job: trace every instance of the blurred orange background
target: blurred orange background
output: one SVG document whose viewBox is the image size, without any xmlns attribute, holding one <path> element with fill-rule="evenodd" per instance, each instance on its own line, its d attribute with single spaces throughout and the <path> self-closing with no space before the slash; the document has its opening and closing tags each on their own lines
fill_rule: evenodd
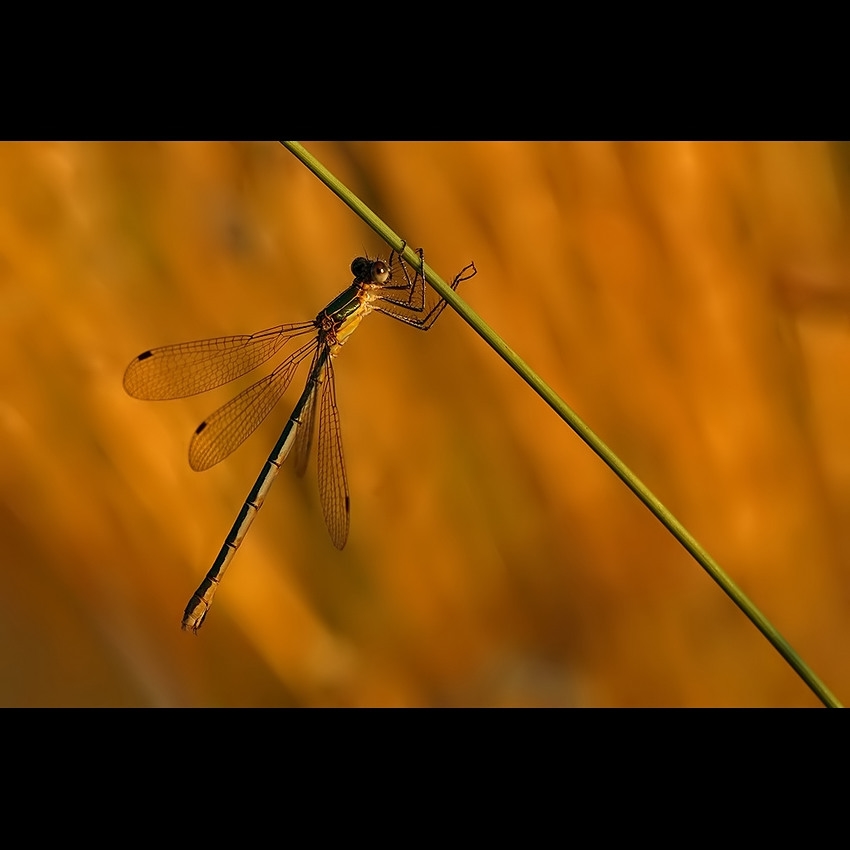
<svg viewBox="0 0 850 850">
<path fill-rule="evenodd" d="M 375 313 L 348 343 L 335 368 L 352 506 L 348 546 L 335 551 L 324 526 L 312 462 L 303 481 L 285 466 L 222 584 L 206 623 L 195 638 L 180 631 L 182 610 L 210 565 L 303 386 L 303 372 L 262 428 L 228 460 L 203 475 L 189 469 L 186 448 L 195 425 L 249 381 L 186 400 L 158 403 L 131 400 L 122 389 L 123 370 L 138 353 L 151 347 L 307 320 L 351 282 L 350 261 L 360 254 L 387 256 L 388 248 L 278 143 L 53 144 L 0 145 L 0 438 L 0 706 L 812 706 L 820 703 L 715 584 L 606 467 L 449 308 L 427 335 Z M 850 550 L 850 149 L 847 145 L 764 143 L 562 144 L 306 143 L 306 147 L 449 280 L 472 259 L 479 272 L 459 293 L 560 394 L 690 530 L 837 695 L 850 700 L 848 562 Z"/>
</svg>

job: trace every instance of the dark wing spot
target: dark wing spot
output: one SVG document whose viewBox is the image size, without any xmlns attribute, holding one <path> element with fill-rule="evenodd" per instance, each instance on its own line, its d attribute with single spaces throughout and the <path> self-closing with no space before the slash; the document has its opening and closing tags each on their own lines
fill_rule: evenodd
<svg viewBox="0 0 850 850">
<path fill-rule="evenodd" d="M 208 422 L 204 421 L 197 428 L 195 432 L 196 435 L 200 434 L 206 427 Z"/>
<path fill-rule="evenodd" d="M 137 357 L 137 361 L 142 361 L 147 359 L 151 357 L 153 353 L 153 351 L 152 350 L 148 350 L 141 354 Z"/>
</svg>

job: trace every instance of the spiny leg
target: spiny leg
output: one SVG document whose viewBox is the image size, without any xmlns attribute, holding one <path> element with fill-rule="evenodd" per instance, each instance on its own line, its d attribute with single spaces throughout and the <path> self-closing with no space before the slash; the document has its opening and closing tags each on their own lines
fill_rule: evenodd
<svg viewBox="0 0 850 850">
<path fill-rule="evenodd" d="M 396 285 L 391 284 L 382 287 L 382 291 L 393 290 L 404 290 L 408 292 L 408 297 L 404 300 L 380 293 L 379 300 L 374 309 L 419 329 L 427 331 L 435 322 L 445 307 L 446 301 L 442 298 L 429 286 L 426 291 L 424 275 L 424 254 L 421 248 L 417 251 L 420 258 L 420 269 L 416 271 L 412 281 L 407 267 L 399 254 L 399 264 L 405 277 L 405 283 Z M 471 279 L 477 272 L 473 263 L 469 263 L 454 279 L 451 285 L 452 290 L 456 290 L 459 283 Z"/>
<path fill-rule="evenodd" d="M 424 301 L 425 295 L 424 290 L 421 286 L 417 287 L 416 282 L 420 275 L 416 275 L 412 281 L 402 257 L 408 243 L 402 242 L 402 248 L 399 252 L 391 251 L 388 262 L 388 266 L 390 270 L 390 280 L 380 286 L 382 293 L 393 291 L 406 293 L 406 297 L 380 294 L 379 298 L 402 308 L 409 308 L 417 313 L 421 313 L 424 307 Z M 405 278 L 404 282 L 393 283 L 394 258 L 396 258 Z M 419 247 L 416 251 L 420 258 L 420 264 L 424 263 L 424 256 L 423 249 Z"/>
</svg>

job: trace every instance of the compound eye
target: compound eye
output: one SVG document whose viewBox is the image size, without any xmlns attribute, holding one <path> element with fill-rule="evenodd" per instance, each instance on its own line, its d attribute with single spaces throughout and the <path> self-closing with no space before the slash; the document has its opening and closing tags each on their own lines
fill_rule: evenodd
<svg viewBox="0 0 850 850">
<path fill-rule="evenodd" d="M 370 261 L 363 257 L 356 257 L 351 264 L 351 271 L 355 278 L 362 280 L 369 271 Z"/>
<path fill-rule="evenodd" d="M 390 272 L 386 263 L 382 260 L 377 260 L 373 263 L 372 270 L 372 281 L 380 285 L 386 283 L 390 276 Z"/>
</svg>

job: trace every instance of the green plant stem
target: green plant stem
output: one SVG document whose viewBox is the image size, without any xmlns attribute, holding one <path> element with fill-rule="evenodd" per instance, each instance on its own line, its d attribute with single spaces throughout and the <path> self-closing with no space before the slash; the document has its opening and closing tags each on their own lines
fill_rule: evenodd
<svg viewBox="0 0 850 850">
<path fill-rule="evenodd" d="M 828 707 L 843 707 L 839 701 L 753 603 L 674 516 L 585 423 L 426 263 L 422 273 L 429 284 L 581 438 L 646 506 L 673 535 L 776 649 L 821 701 Z M 421 267 L 418 255 L 393 231 L 297 142 L 280 142 L 291 152 L 383 239 L 411 265 Z"/>
</svg>

